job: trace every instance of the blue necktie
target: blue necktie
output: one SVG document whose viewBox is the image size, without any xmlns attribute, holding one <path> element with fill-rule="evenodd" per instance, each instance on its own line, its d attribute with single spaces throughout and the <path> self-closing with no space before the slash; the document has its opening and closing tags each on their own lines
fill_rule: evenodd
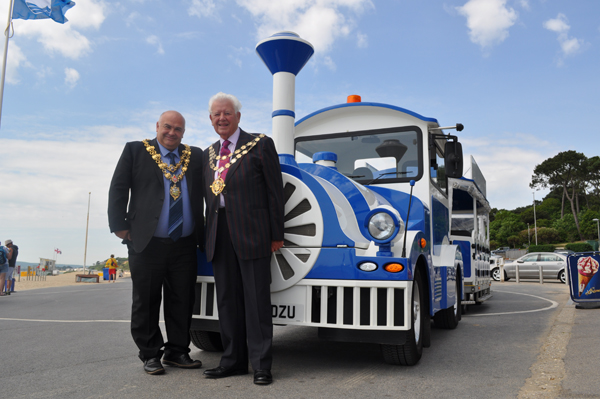
<svg viewBox="0 0 600 399">
<path fill-rule="evenodd" d="M 170 202 L 169 214 L 168 233 L 169 237 L 174 241 L 176 241 L 181 237 L 183 229 L 183 206 L 181 187 L 181 182 L 179 179 L 176 184 L 179 189 L 181 193 L 177 200 L 174 200 L 172 196 L 169 194 Z M 171 152 L 165 155 L 169 158 L 171 165 L 176 164 L 175 159 L 175 154 Z M 176 171 L 172 173 L 173 175 Z"/>
</svg>

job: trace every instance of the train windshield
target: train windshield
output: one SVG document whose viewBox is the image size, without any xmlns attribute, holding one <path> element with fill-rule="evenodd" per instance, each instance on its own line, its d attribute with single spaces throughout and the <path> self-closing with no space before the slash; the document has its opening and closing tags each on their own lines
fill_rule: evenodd
<svg viewBox="0 0 600 399">
<path fill-rule="evenodd" d="M 414 127 L 390 128 L 384 129 L 304 137 L 297 138 L 295 144 L 295 158 L 298 163 L 312 163 L 313 154 L 320 152 L 332 152 L 336 154 L 338 159 L 336 165 L 338 171 L 348 177 L 362 184 L 376 184 L 402 182 L 419 179 L 423 176 L 422 163 L 422 134 L 420 128 Z"/>
</svg>

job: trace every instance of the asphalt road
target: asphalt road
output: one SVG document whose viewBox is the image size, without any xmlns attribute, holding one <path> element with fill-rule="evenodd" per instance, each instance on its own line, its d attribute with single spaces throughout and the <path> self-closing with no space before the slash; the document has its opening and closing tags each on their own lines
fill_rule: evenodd
<svg viewBox="0 0 600 399">
<path fill-rule="evenodd" d="M 567 286 L 559 283 L 511 282 L 493 284 L 493 298 L 480 306 L 471 306 L 456 330 L 432 330 L 432 346 L 426 349 L 420 362 L 414 367 L 391 366 L 383 363 L 378 345 L 328 342 L 317 338 L 315 329 L 303 327 L 275 327 L 273 382 L 271 386 L 254 386 L 251 375 L 209 381 L 202 376 L 203 369 L 218 366 L 220 354 L 203 352 L 192 346 L 191 356 L 205 363 L 200 370 L 185 370 L 167 367 L 166 375 L 151 376 L 144 373 L 129 331 L 131 284 L 130 279 L 122 279 L 114 284 L 108 283 L 22 291 L 0 299 L 0 398 L 144 398 L 157 397 L 180 398 L 236 398 L 241 397 L 292 398 L 396 398 L 600 398 L 600 309 L 577 309 L 569 299 Z"/>
</svg>

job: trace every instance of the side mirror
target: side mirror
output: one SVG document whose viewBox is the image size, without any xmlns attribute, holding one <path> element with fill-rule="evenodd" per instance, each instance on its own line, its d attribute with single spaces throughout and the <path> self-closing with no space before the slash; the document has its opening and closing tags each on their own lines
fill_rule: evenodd
<svg viewBox="0 0 600 399">
<path fill-rule="evenodd" d="M 444 151 L 446 172 L 446 176 L 453 178 L 458 178 L 462 177 L 463 171 L 463 161 L 462 146 L 460 142 L 449 141 L 445 143 Z"/>
</svg>

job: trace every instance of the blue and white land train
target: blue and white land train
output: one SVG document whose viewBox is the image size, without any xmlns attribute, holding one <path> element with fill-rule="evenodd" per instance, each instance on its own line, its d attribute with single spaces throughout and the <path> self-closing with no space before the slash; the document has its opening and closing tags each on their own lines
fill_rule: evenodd
<svg viewBox="0 0 600 399">
<path fill-rule="evenodd" d="M 348 102 L 316 111 L 295 122 L 295 77 L 314 53 L 312 45 L 292 32 L 280 32 L 259 43 L 255 49 L 273 75 L 273 138 L 280 158 L 285 196 L 285 246 L 273 255 L 271 263 L 271 290 L 273 322 L 278 325 L 317 326 L 319 336 L 329 340 L 380 344 L 385 362 L 412 366 L 420 360 L 423 348 L 430 345 L 431 319 L 438 328 L 454 329 L 466 305 L 480 303 L 490 297 L 489 246 L 489 211 L 484 178 L 472 157 L 463 162 L 462 148 L 456 136 L 443 133 L 445 129 L 462 130 L 462 125 L 441 128 L 437 120 L 393 105 L 360 101 L 359 96 L 349 96 Z M 204 350 L 222 350 L 212 266 L 201 259 L 199 263 L 195 305 L 191 332 L 193 344 Z"/>
</svg>

